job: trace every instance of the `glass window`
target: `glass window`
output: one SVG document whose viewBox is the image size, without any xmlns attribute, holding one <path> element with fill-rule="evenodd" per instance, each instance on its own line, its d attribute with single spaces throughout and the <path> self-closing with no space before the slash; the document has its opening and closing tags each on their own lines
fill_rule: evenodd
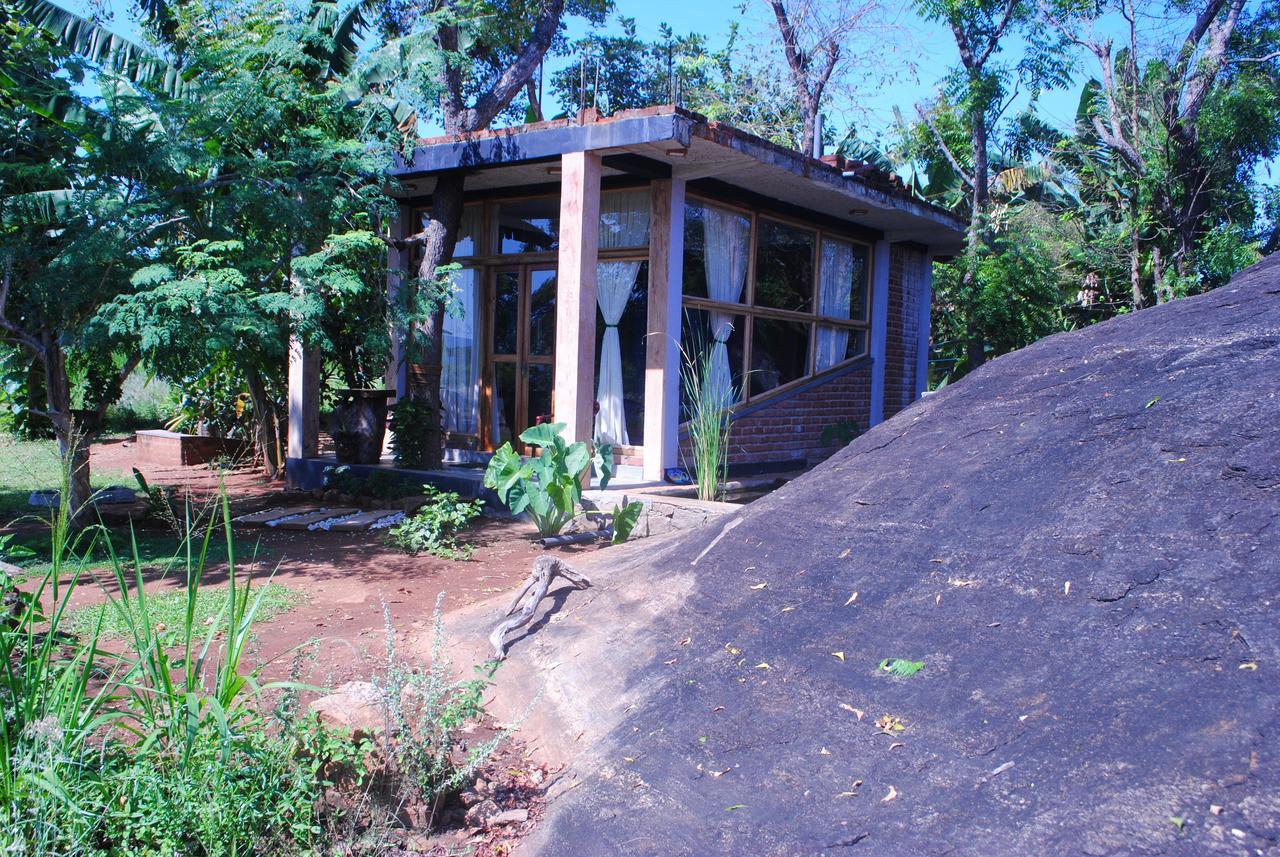
<svg viewBox="0 0 1280 857">
<path fill-rule="evenodd" d="M 646 337 L 648 330 L 647 302 L 648 280 L 648 261 L 640 261 L 626 305 L 616 325 L 620 350 L 624 416 L 628 444 L 634 446 L 643 445 L 644 409 L 644 393 L 646 362 Z M 607 323 L 601 312 L 597 317 L 596 332 L 596 363 L 593 389 L 599 401 L 601 357 Z M 600 265 L 624 266 L 630 263 L 607 262 Z M 603 271 L 599 279 L 605 279 Z"/>
<path fill-rule="evenodd" d="M 751 353 L 750 394 L 754 396 L 808 375 L 808 356 L 811 325 L 805 322 L 756 317 L 753 321 Z"/>
<path fill-rule="evenodd" d="M 480 240 L 483 229 L 483 206 L 478 204 L 465 206 L 460 221 L 454 252 L 454 258 L 466 258 L 480 254 Z M 425 229 L 430 219 L 430 211 L 422 211 L 419 216 L 419 229 Z M 415 258 L 421 259 L 421 250 L 417 249 Z"/>
<path fill-rule="evenodd" d="M 684 295 L 731 303 L 744 302 L 748 259 L 750 248 L 750 218 L 737 212 L 693 203 L 686 205 L 683 279 Z"/>
<path fill-rule="evenodd" d="M 842 327 L 819 325 L 817 329 L 815 347 L 815 372 L 820 372 L 847 360 L 862 356 L 866 350 L 866 334 L 864 330 Z"/>
<path fill-rule="evenodd" d="M 608 192 L 601 194 L 600 209 L 599 250 L 646 247 L 649 242 L 650 210 L 650 192 L 646 190 Z"/>
<path fill-rule="evenodd" d="M 746 316 L 691 308 L 686 308 L 681 329 L 682 363 L 691 360 L 697 362 L 702 355 L 711 352 L 714 360 L 720 361 L 728 376 L 719 383 L 726 383 L 736 395 L 735 402 L 742 399 Z M 682 364 L 682 420 L 687 418 L 689 404 L 683 378 L 687 368 Z M 722 355 L 719 359 L 714 356 L 717 351 Z M 713 333 L 720 334 L 718 339 Z"/>
<path fill-rule="evenodd" d="M 559 197 L 541 197 L 539 198 L 501 202 L 497 209 L 499 237 L 499 252 L 505 254 L 541 252 L 549 252 L 558 248 Z"/>
<path fill-rule="evenodd" d="M 529 320 L 529 331 L 528 354 L 534 356 L 550 356 L 554 354 L 556 311 L 555 303 L 557 282 L 556 270 L 543 269 L 530 271 Z"/>
<path fill-rule="evenodd" d="M 827 317 L 862 321 L 866 319 L 867 307 L 868 255 L 866 246 L 826 237 L 822 243 L 822 252 L 820 273 L 819 314 Z"/>
<path fill-rule="evenodd" d="M 816 234 L 812 231 L 759 217 L 757 228 L 754 305 L 759 306 L 801 312 L 813 312 L 813 299 Z"/>
</svg>

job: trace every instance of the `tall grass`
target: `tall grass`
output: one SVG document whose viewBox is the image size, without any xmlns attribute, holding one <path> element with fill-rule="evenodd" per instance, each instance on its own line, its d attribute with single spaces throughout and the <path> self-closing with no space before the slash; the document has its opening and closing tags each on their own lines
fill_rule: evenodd
<svg viewBox="0 0 1280 857">
<path fill-rule="evenodd" d="M 681 346 L 682 359 L 681 370 L 682 401 L 690 444 L 692 462 L 685 465 L 693 471 L 698 499 L 715 500 L 722 494 L 722 484 L 726 481 L 731 431 L 731 405 L 739 399 L 739 385 L 731 383 L 727 389 L 717 382 L 712 351 L 709 343 L 694 343 L 689 350 Z"/>
<path fill-rule="evenodd" d="M 49 533 L 51 562 L 38 579 L 18 584 L 0 573 L 4 610 L 0 615 L 0 854 L 231 857 L 242 855 L 385 854 L 388 832 L 408 803 L 429 807 L 428 822 L 442 798 L 472 776 L 492 753 L 496 740 L 476 744 L 462 758 L 461 732 L 483 714 L 482 699 L 488 676 L 450 683 L 437 604 L 435 651 L 431 669 L 419 672 L 395 658 L 388 629 L 389 671 L 382 685 L 389 706 L 387 734 L 377 744 L 323 727 L 313 715 L 298 714 L 298 693 L 309 688 L 296 680 L 267 683 L 249 662 L 250 630 L 268 592 L 238 571 L 226 495 L 208 508 L 183 512 L 177 568 L 185 575 L 181 611 L 153 601 L 146 588 L 137 539 L 131 536 L 129 556 L 118 555 L 102 525 L 77 528 L 65 504 L 52 511 Z M 73 622 L 69 607 L 98 545 L 105 543 L 110 562 L 110 598 L 91 624 Z M 212 616 L 200 591 L 213 544 L 225 542 L 228 583 L 220 609 Z M 265 691 L 281 689 L 279 705 L 268 707 Z M 373 801 L 392 782 L 391 795 Z M 103 633 L 109 620 L 117 635 Z M 64 469 L 64 493 L 71 475 Z"/>
<path fill-rule="evenodd" d="M 128 829 L 138 821 L 132 810 L 178 784 L 211 788 L 212 758 L 227 766 L 237 754 L 261 755 L 261 734 L 252 734 L 262 719 L 253 698 L 272 686 L 259 683 L 259 670 L 243 667 L 249 632 L 263 595 L 236 568 L 226 496 L 218 501 L 218 515 L 187 512 L 184 551 L 186 607 L 182 622 L 172 628 L 153 619 L 135 539 L 128 559 L 116 555 L 104 526 L 75 527 L 66 502 L 50 513 L 50 562 L 46 571 L 25 592 L 5 576 L 0 585 L 8 610 L 0 623 L 0 831 L 0 853 L 45 854 L 88 854 L 106 841 L 118 844 L 134 838 Z M 69 604 L 84 580 L 86 560 L 98 542 L 107 544 L 116 591 L 91 627 L 72 634 Z M 219 531 L 226 540 L 228 582 L 225 604 L 213 622 L 200 624 L 195 610 L 212 539 Z M 264 831 L 244 828 L 240 835 L 219 833 L 224 843 L 205 853 L 247 853 L 262 841 Z M 241 806 L 246 816 L 272 814 L 271 801 L 296 798 L 287 788 L 252 796 L 261 806 Z M 127 632 L 121 645 L 105 646 L 102 631 L 107 612 Z M 275 761 L 274 773 L 283 780 L 293 777 L 291 754 L 282 752 Z M 191 831 L 183 831 L 172 844 L 180 853 L 189 853 Z M 67 496 L 71 474 L 64 466 L 62 496 Z M 150 791 L 134 788 L 151 777 Z"/>
</svg>

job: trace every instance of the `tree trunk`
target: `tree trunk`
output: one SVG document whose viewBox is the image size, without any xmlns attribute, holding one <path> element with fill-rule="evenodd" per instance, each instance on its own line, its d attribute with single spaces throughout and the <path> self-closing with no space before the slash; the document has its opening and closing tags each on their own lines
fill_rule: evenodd
<svg viewBox="0 0 1280 857">
<path fill-rule="evenodd" d="M 72 409 L 70 382 L 66 368 L 65 355 L 54 337 L 46 334 L 42 338 L 41 359 L 44 369 L 48 410 L 58 444 L 63 467 L 67 469 L 67 483 L 64 495 L 60 497 L 60 503 L 65 503 L 69 521 L 74 524 L 81 520 L 91 497 L 90 462 L 89 443 L 93 426 L 85 425 L 83 418 L 78 418 Z"/>
<path fill-rule="evenodd" d="M 280 474 L 279 447 L 277 433 L 278 425 L 274 406 L 266 390 L 265 384 L 258 369 L 252 366 L 246 369 L 245 377 L 253 407 L 253 415 L 255 443 L 266 476 L 270 479 L 277 479 Z"/>
<path fill-rule="evenodd" d="M 443 351 L 443 331 L 446 306 L 440 305 L 432 308 L 430 318 L 417 333 L 424 340 L 415 350 L 422 376 L 420 384 L 410 384 L 410 395 L 429 404 L 431 415 L 424 431 L 426 444 L 423 469 L 438 469 L 442 464 L 443 443 L 441 382 Z M 460 170 L 441 174 L 433 191 L 431 214 L 425 230 L 426 234 L 418 276 L 419 280 L 434 280 L 438 268 L 451 262 L 462 212 L 465 176 Z"/>
<path fill-rule="evenodd" d="M 1141 280 L 1141 253 L 1140 241 L 1136 231 L 1136 222 L 1132 227 L 1134 231 L 1131 238 L 1130 257 L 1130 275 L 1131 299 L 1135 310 L 1142 308 L 1145 304 Z"/>
<path fill-rule="evenodd" d="M 974 156 L 974 178 L 969 228 L 966 266 L 963 283 L 963 289 L 968 305 L 966 309 L 966 371 L 972 371 L 985 363 L 985 336 L 977 319 L 978 299 L 981 288 L 978 270 L 980 258 L 990 247 L 991 241 L 988 231 L 987 216 L 989 204 L 989 172 L 987 131 L 984 113 L 978 108 L 974 113 L 971 121 Z"/>
</svg>

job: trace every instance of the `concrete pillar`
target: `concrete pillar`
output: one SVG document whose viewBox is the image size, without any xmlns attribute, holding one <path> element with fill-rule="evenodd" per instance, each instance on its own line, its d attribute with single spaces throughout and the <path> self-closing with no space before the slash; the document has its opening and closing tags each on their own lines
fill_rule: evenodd
<svg viewBox="0 0 1280 857">
<path fill-rule="evenodd" d="M 676 177 L 653 181 L 652 188 L 649 258 L 648 322 L 646 343 L 645 408 L 643 475 L 648 481 L 660 481 L 666 468 L 679 464 L 678 429 L 680 418 L 679 408 L 680 358 L 679 344 L 682 314 L 682 274 L 685 196 L 685 179 Z"/>
<path fill-rule="evenodd" d="M 384 381 L 386 388 L 396 392 L 396 396 L 388 401 L 393 404 L 407 394 L 407 342 L 408 332 L 392 322 L 389 328 L 390 349 Z M 412 278 L 414 272 L 405 270 L 413 255 L 407 250 L 392 247 L 389 251 L 388 258 L 387 300 L 393 306 L 399 303 L 404 278 Z M 390 234 L 398 238 L 417 232 L 417 225 L 412 222 L 412 206 L 401 204 L 395 221 L 389 225 Z"/>
<path fill-rule="evenodd" d="M 304 346 L 300 338 L 295 335 L 290 339 L 288 386 L 288 459 L 314 458 L 318 452 L 319 417 L 320 355 L 317 349 Z"/>
<path fill-rule="evenodd" d="M 875 243 L 873 250 L 871 294 L 871 328 L 870 355 L 872 359 L 872 372 L 869 417 L 869 426 L 875 426 L 884 420 L 885 370 L 889 286 L 890 242 L 888 237 Z"/>
<path fill-rule="evenodd" d="M 553 404 L 555 421 L 567 424 L 564 435 L 567 442 L 592 441 L 594 425 L 594 375 L 596 358 L 597 274 L 601 164 L 600 155 L 587 152 L 573 152 L 562 155 L 561 191 L 556 306 L 555 374 Z"/>
<path fill-rule="evenodd" d="M 928 387 L 928 363 L 931 334 L 932 268 L 933 256 L 926 252 L 923 257 L 923 266 L 920 287 L 920 316 L 918 322 L 918 343 L 915 398 L 920 399 Z"/>
</svg>

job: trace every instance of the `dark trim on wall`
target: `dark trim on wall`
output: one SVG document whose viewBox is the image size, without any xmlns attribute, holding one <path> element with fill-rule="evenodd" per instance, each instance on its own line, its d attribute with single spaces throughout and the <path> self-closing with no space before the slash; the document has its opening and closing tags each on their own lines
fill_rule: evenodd
<svg viewBox="0 0 1280 857">
<path fill-rule="evenodd" d="M 631 153 L 623 153 L 614 155 L 606 155 L 601 158 L 602 166 L 608 169 L 614 169 L 629 175 L 643 177 L 647 179 L 669 179 L 672 175 L 672 168 L 670 164 L 640 155 Z"/>
<path fill-rule="evenodd" d="M 719 199 L 754 209 L 765 215 L 772 213 L 787 218 L 842 232 L 871 244 L 884 239 L 884 232 L 852 222 L 833 217 L 752 192 L 718 179 L 705 178 L 688 182 L 687 186 L 689 190 L 711 199 Z"/>
<path fill-rule="evenodd" d="M 464 195 L 464 204 L 509 198 L 543 196 L 554 196 L 559 194 L 562 184 L 558 181 L 533 184 L 517 185 L 468 191 Z M 648 186 L 650 180 L 633 175 L 616 175 L 601 177 L 601 189 L 605 191 L 643 188 Z M 430 195 L 401 198 L 400 203 L 414 209 L 429 208 L 433 199 Z"/>
</svg>

